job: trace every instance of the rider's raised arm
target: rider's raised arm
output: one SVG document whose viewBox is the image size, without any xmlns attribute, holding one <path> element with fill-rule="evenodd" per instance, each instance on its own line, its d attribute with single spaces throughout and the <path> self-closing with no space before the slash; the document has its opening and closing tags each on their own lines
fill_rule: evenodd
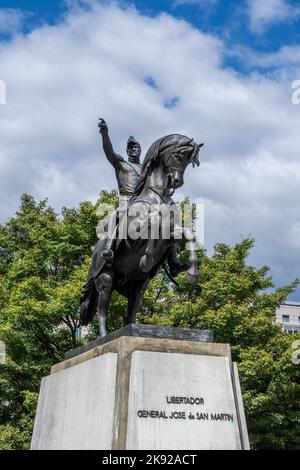
<svg viewBox="0 0 300 470">
<path fill-rule="evenodd" d="M 100 119 L 98 126 L 99 126 L 100 132 L 102 136 L 103 148 L 104 151 L 107 158 L 112 165 L 116 168 L 118 168 L 120 164 L 123 160 L 123 158 L 114 151 L 109 135 L 108 131 L 108 127 L 104 119 Z"/>
</svg>

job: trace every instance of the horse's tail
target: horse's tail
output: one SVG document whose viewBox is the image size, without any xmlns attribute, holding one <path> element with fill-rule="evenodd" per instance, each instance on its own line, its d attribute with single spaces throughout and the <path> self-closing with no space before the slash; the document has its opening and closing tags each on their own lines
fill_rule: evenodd
<svg viewBox="0 0 300 470">
<path fill-rule="evenodd" d="M 98 298 L 98 294 L 96 289 L 95 282 L 93 276 L 90 276 L 89 280 L 83 288 L 81 300 L 80 315 L 80 324 L 84 326 L 91 322 L 96 312 Z"/>
</svg>

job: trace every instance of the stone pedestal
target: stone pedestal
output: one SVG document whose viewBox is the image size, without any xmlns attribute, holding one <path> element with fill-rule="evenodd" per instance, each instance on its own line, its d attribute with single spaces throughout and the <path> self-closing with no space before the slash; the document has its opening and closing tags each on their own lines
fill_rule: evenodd
<svg viewBox="0 0 300 470">
<path fill-rule="evenodd" d="M 115 332 L 113 338 L 96 340 L 97 344 L 88 345 L 68 353 L 66 360 L 52 367 L 51 374 L 42 381 L 31 449 L 125 449 L 132 450 L 139 449 L 156 450 L 249 449 L 249 444 L 236 364 L 232 363 L 229 345 L 211 343 L 212 336 L 210 332 L 137 326 Z M 139 327 L 142 337 L 138 336 Z"/>
</svg>

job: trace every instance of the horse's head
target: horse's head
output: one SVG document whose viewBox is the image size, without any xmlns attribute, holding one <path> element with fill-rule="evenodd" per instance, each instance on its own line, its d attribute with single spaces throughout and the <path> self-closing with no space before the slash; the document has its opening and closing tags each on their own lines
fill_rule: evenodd
<svg viewBox="0 0 300 470">
<path fill-rule="evenodd" d="M 186 168 L 190 163 L 199 166 L 198 154 L 200 149 L 204 144 L 198 144 L 192 139 L 180 134 L 171 134 L 159 139 L 153 143 L 146 154 L 143 164 L 141 175 L 135 191 L 136 194 L 140 194 L 144 187 L 147 178 L 154 168 L 162 164 L 165 172 L 168 176 L 168 187 L 174 190 L 184 184 L 183 176 Z"/>
<path fill-rule="evenodd" d="M 194 140 L 183 135 L 174 134 L 168 136 L 163 139 L 160 145 L 159 154 L 160 159 L 164 166 L 165 170 L 168 175 L 168 187 L 174 190 L 180 187 L 184 184 L 184 178 L 183 176 L 186 168 L 191 163 L 195 166 L 199 166 L 199 161 L 198 156 L 200 149 L 204 144 L 197 144 Z"/>
</svg>

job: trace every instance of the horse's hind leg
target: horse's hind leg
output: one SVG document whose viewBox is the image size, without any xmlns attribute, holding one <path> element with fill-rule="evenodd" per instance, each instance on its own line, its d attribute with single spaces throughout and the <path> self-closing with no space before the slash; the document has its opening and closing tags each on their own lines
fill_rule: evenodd
<svg viewBox="0 0 300 470">
<path fill-rule="evenodd" d="M 141 303 L 142 298 L 145 291 L 149 283 L 150 277 L 145 280 L 132 282 L 129 288 L 128 297 L 128 312 L 126 317 L 124 321 L 124 325 L 136 322 L 136 314 Z"/>
<path fill-rule="evenodd" d="M 112 293 L 113 289 L 113 281 L 112 276 L 108 273 L 102 273 L 99 277 L 96 282 L 97 286 L 97 290 L 99 294 L 97 313 L 99 321 L 99 332 L 101 337 L 107 335 L 106 327 L 106 323 L 108 308 Z"/>
</svg>

